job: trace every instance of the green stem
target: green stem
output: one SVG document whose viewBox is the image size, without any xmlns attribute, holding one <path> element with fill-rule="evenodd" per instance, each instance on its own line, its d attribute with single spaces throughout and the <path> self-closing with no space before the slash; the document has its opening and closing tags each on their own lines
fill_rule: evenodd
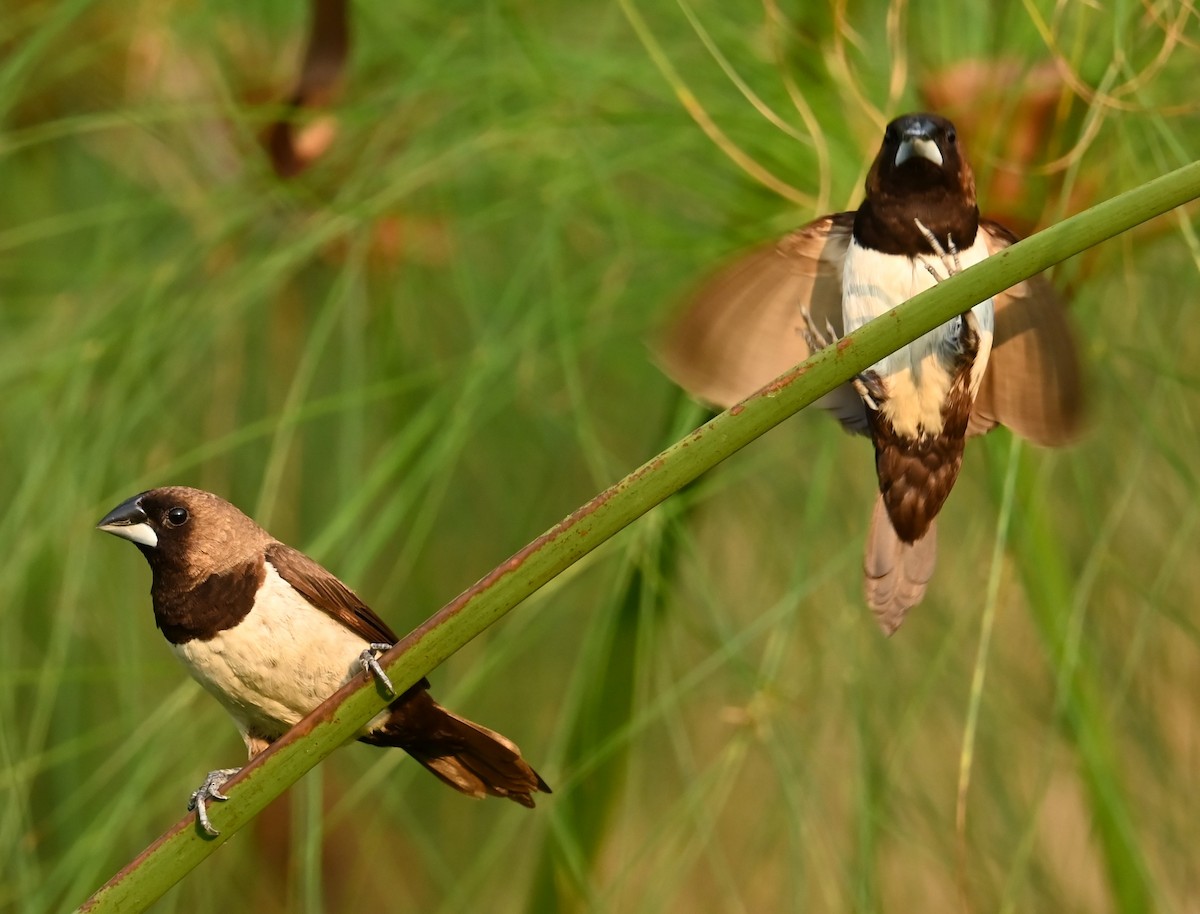
<svg viewBox="0 0 1200 914">
<path fill-rule="evenodd" d="M 937 285 L 794 368 L 741 403 L 706 423 L 605 491 L 511 557 L 401 640 L 382 660 L 392 681 L 401 691 L 427 673 L 544 584 L 691 481 L 812 402 L 888 354 L 979 302 L 1077 253 L 1200 196 L 1200 163 L 1193 163 L 1066 220 Z M 230 802 L 216 805 L 211 818 L 222 833 L 218 839 L 206 839 L 196 830 L 192 814 L 177 823 L 87 900 L 79 910 L 93 912 L 142 911 L 306 772 L 358 732 L 384 706 L 385 700 L 361 677 L 339 691 L 267 751 L 256 758 L 229 784 Z"/>
</svg>

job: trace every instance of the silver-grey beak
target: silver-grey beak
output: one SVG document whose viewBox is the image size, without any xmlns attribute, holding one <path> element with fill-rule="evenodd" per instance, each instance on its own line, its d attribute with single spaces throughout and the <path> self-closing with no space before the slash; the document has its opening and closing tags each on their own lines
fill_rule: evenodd
<svg viewBox="0 0 1200 914">
<path fill-rule="evenodd" d="M 928 160 L 938 167 L 943 165 L 943 156 L 935 141 L 927 137 L 910 135 L 905 137 L 901 142 L 896 154 L 895 165 L 899 166 L 909 159 L 919 156 Z"/>
<path fill-rule="evenodd" d="M 156 547 L 158 543 L 157 535 L 151 526 L 147 515 L 141 506 L 140 494 L 124 502 L 105 515 L 97 525 L 97 529 L 148 547 Z"/>
</svg>

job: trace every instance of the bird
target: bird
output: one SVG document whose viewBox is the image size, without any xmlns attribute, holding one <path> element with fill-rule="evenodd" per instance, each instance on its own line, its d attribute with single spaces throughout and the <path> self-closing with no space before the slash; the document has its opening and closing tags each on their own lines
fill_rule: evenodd
<svg viewBox="0 0 1200 914">
<path fill-rule="evenodd" d="M 657 345 L 657 358 L 665 373 L 693 396 L 721 408 L 731 407 L 816 351 L 947 277 L 1007 248 L 1019 239 L 1001 224 L 980 215 L 972 170 L 953 122 L 936 114 L 916 111 L 890 121 L 865 181 L 863 200 L 856 210 L 824 215 L 777 240 L 747 251 L 702 282 L 668 323 Z M 980 303 L 884 358 L 819 401 L 848 431 L 869 436 L 874 446 L 878 489 L 867 533 L 863 566 L 865 599 L 885 634 L 892 635 L 925 593 L 937 559 L 936 519 L 958 476 L 967 439 L 1003 425 L 1036 445 L 1059 446 L 1073 442 L 1081 431 L 1084 409 L 1082 370 L 1075 335 L 1062 302 L 1047 279 L 1040 274 Z"/>
<path fill-rule="evenodd" d="M 225 707 L 242 737 L 252 759 L 347 682 L 367 671 L 393 701 L 358 733 L 356 739 L 375 746 L 401 748 L 447 785 L 471 797 L 498 796 L 534 808 L 533 793 L 552 791 L 522 756 L 517 745 L 501 734 L 452 713 L 434 701 L 424 678 L 397 696 L 376 656 L 397 642 L 396 634 L 351 589 L 311 558 L 276 539 L 235 506 L 213 493 L 181 485 L 147 490 L 121 503 L 101 519 L 97 529 L 133 542 L 147 560 L 152 574 L 151 596 L 156 625 L 192 677 Z M 228 798 L 219 789 L 239 768 L 212 770 L 190 798 L 201 828 L 211 836 L 219 834 L 208 818 L 207 803 Z"/>
</svg>

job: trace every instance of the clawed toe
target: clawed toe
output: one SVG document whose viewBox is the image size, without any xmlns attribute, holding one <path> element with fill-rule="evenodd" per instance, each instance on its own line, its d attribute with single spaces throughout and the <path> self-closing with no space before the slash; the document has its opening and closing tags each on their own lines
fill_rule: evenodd
<svg viewBox="0 0 1200 914">
<path fill-rule="evenodd" d="M 801 312 L 804 325 L 803 333 L 805 341 L 812 353 L 825 348 L 838 340 L 839 336 L 831 323 L 827 319 L 824 332 L 816 327 L 809 312 L 805 309 Z"/>
<path fill-rule="evenodd" d="M 856 376 L 851 383 L 855 390 L 868 408 L 878 412 L 880 403 L 887 399 L 886 392 L 882 380 L 874 370 L 867 370 Z"/>
<path fill-rule="evenodd" d="M 377 655 L 390 649 L 393 645 L 386 643 L 377 642 L 369 644 L 368 648 L 361 653 L 360 661 L 364 670 L 372 675 L 389 696 L 395 696 L 396 692 L 389 678 L 378 661 Z"/>
<path fill-rule="evenodd" d="M 207 813 L 207 802 L 212 801 L 224 801 L 229 798 L 219 791 L 223 785 L 238 772 L 240 768 L 211 770 L 198 789 L 192 793 L 188 806 L 188 811 L 195 810 L 199 824 L 205 833 L 213 837 L 219 836 L 220 832 L 212 825 Z"/>
<path fill-rule="evenodd" d="M 962 271 L 957 247 L 952 236 L 947 235 L 947 246 L 943 246 L 935 234 L 922 223 L 920 219 L 914 219 L 916 226 L 929 244 L 940 261 L 943 268 L 946 272 L 945 276 L 941 275 L 932 263 L 922 257 L 921 262 L 936 282 L 940 282 Z"/>
</svg>

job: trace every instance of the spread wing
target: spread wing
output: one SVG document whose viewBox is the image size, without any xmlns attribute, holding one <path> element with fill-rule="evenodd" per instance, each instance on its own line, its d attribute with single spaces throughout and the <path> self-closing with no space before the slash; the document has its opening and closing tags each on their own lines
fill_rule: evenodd
<svg viewBox="0 0 1200 914">
<path fill-rule="evenodd" d="M 290 546 L 276 542 L 267 547 L 265 555 L 281 577 L 310 603 L 367 641 L 395 644 L 398 638 L 384 622 L 336 577 L 312 559 Z"/>
<path fill-rule="evenodd" d="M 851 239 L 854 213 L 828 215 L 788 234 L 778 242 L 751 250 L 719 271 L 699 288 L 668 328 L 656 351 L 664 372 L 695 397 L 724 408 L 736 404 L 811 354 L 807 340 L 805 314 L 818 334 L 842 336 L 843 330 L 841 293 L 843 260 Z M 848 384 L 819 400 L 817 405 L 834 412 L 849 429 L 866 431 L 864 404 Z"/>
<path fill-rule="evenodd" d="M 1036 276 L 995 297 L 995 331 L 992 353 L 969 421 L 968 434 L 982 434 L 1001 423 L 1035 444 L 1049 446 L 1066 444 L 1078 436 L 1083 416 L 1083 387 L 1079 355 L 1067 314 L 1059 297 L 1045 276 Z M 998 223 L 980 220 L 990 254 L 998 253 L 1018 239 Z"/>
</svg>

